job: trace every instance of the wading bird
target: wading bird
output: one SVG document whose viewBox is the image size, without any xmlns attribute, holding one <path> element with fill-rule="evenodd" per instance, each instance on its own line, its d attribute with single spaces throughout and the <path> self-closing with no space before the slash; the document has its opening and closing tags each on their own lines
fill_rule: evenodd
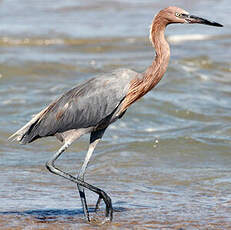
<svg viewBox="0 0 231 230">
<path fill-rule="evenodd" d="M 122 117 L 125 113 L 128 107 L 152 89 L 161 79 L 166 71 L 169 62 L 170 54 L 170 49 L 164 35 L 165 29 L 167 25 L 175 23 L 185 23 L 190 24 L 195 23 L 204 24 L 212 26 L 222 27 L 221 24 L 191 15 L 183 9 L 176 7 L 169 7 L 160 11 L 153 20 L 150 30 L 150 40 L 156 52 L 155 58 L 150 66 L 142 73 L 138 73 L 129 69 L 119 69 L 107 74 L 93 78 L 77 86 L 64 94 L 40 112 L 23 127 L 11 136 L 9 140 L 16 140 L 22 144 L 26 144 L 34 141 L 40 138 L 50 136 L 56 136 L 63 144 L 62 146 L 46 164 L 47 169 L 51 172 L 60 176 L 77 184 L 85 217 L 89 222 L 90 219 L 84 189 L 88 189 L 98 194 L 98 200 L 96 204 L 96 211 L 99 206 L 100 201 L 103 200 L 106 206 L 104 222 L 112 220 L 113 214 L 112 202 L 109 196 L 102 190 L 84 181 L 84 175 L 91 156 L 96 146 L 101 139 L 105 131 L 109 125 Z M 77 177 L 63 171 L 56 167 L 54 163 L 60 156 L 73 142 L 86 133 L 90 133 L 90 139 L 89 148 L 83 164 Z"/>
</svg>

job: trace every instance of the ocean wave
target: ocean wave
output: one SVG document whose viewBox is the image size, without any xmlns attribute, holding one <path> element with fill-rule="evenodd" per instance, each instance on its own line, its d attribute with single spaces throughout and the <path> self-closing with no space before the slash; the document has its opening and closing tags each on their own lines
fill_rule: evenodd
<svg viewBox="0 0 231 230">
<path fill-rule="evenodd" d="M 229 38 L 231 37 L 231 35 L 225 34 L 227 35 L 217 35 L 199 34 L 181 34 L 179 35 L 171 35 L 167 37 L 167 40 L 172 44 L 177 44 L 189 41 L 194 41 L 211 40 L 217 40 Z"/>
</svg>

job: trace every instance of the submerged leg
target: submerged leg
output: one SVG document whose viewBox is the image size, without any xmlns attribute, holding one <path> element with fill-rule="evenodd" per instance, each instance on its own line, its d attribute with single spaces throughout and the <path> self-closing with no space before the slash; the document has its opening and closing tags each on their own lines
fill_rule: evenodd
<svg viewBox="0 0 231 230">
<path fill-rule="evenodd" d="M 54 164 L 54 163 L 63 152 L 68 148 L 71 143 L 66 142 L 63 146 L 62 146 L 46 164 L 47 169 L 51 172 L 64 178 L 69 180 L 73 182 L 98 194 L 104 201 L 106 206 L 105 215 L 105 221 L 111 221 L 113 217 L 113 212 L 111 200 L 109 196 L 102 190 L 79 179 L 57 168 Z"/>
<path fill-rule="evenodd" d="M 95 211 L 96 213 L 99 208 L 102 198 L 103 197 L 99 196 L 95 206 Z"/>
<path fill-rule="evenodd" d="M 84 162 L 78 175 L 78 179 L 84 181 L 84 175 L 86 171 L 88 164 L 96 146 L 98 144 L 102 137 L 105 131 L 105 128 L 104 130 L 96 131 L 91 133 L 89 148 L 85 158 Z M 78 184 L 77 185 L 81 199 L 83 209 L 85 217 L 86 217 L 88 221 L 90 221 L 89 217 L 89 213 L 88 211 L 86 199 L 84 188 Z"/>
</svg>

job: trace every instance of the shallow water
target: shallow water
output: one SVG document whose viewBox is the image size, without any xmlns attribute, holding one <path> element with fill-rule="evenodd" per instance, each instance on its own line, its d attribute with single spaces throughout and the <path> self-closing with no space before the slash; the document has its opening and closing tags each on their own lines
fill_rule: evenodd
<svg viewBox="0 0 231 230">
<path fill-rule="evenodd" d="M 129 109 L 123 119 L 110 126 L 97 148 L 87 171 L 86 181 L 104 189 L 111 196 L 115 210 L 113 223 L 101 226 L 95 222 L 90 225 L 84 221 L 80 201 L 75 185 L 51 174 L 46 170 L 44 164 L 60 146 L 55 138 L 42 139 L 29 145 L 22 146 L 7 141 L 8 136 L 26 123 L 32 115 L 38 112 L 58 96 L 74 85 L 95 75 L 121 67 L 142 71 L 150 64 L 154 54 L 148 40 L 149 26 L 153 17 L 161 8 L 172 5 L 171 1 L 136 0 L 100 1 L 45 1 L 0 1 L 0 12 L 1 18 L 0 35 L 0 159 L 0 229 L 195 229 L 231 229 L 231 152 L 231 104 L 230 23 L 229 18 L 231 8 L 228 0 L 218 1 L 181 1 L 181 7 L 195 14 L 215 20 L 225 25 L 224 28 L 209 27 L 198 25 L 170 25 L 166 33 L 171 46 L 171 59 L 167 73 L 156 88 Z M 58 166 L 71 173 L 76 174 L 84 158 L 88 143 L 87 136 L 74 143 L 58 162 Z M 91 214 L 95 219 L 102 217 L 104 209 L 103 204 L 98 215 L 93 214 L 93 206 L 98 198 L 93 194 L 87 191 L 88 202 L 92 208 Z"/>
</svg>

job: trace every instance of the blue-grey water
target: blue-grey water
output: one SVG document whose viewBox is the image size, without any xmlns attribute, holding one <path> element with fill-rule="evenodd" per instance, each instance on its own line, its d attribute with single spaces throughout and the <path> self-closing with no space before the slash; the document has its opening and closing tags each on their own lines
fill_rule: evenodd
<svg viewBox="0 0 231 230">
<path fill-rule="evenodd" d="M 0 175 L 0 229 L 196 229 L 231 229 L 231 56 L 231 23 L 230 18 L 231 6 L 229 0 L 193 0 L 173 1 L 174 4 L 186 9 L 190 13 L 214 20 L 224 24 L 223 28 L 209 27 L 201 25 L 172 25 L 167 28 L 166 34 L 171 45 L 171 58 L 167 73 L 156 88 L 138 102 L 131 106 L 123 118 L 108 129 L 92 158 L 86 176 L 86 181 L 104 189 L 111 196 L 115 210 L 113 223 L 101 227 L 96 223 L 88 224 L 84 220 L 76 185 L 50 173 L 45 168 L 45 163 L 61 145 L 55 138 L 41 139 L 29 145 L 20 145 L 8 142 L 7 138 L 26 123 L 35 114 L 68 89 L 90 77 L 122 67 L 142 72 L 152 62 L 154 52 L 148 40 L 149 26 L 154 15 L 161 9 L 173 4 L 170 0 L 157 1 L 153 0 L 102 0 L 68 1 L 50 0 L 44 1 L 8 0 L 0 2 Z M 80 167 L 87 150 L 89 137 L 85 136 L 71 146 L 57 163 L 59 167 L 75 175 Z M 87 191 L 87 200 L 92 208 L 98 197 Z M 92 218 L 100 218 L 103 214 L 103 204 L 97 217 L 91 211 Z"/>
</svg>

